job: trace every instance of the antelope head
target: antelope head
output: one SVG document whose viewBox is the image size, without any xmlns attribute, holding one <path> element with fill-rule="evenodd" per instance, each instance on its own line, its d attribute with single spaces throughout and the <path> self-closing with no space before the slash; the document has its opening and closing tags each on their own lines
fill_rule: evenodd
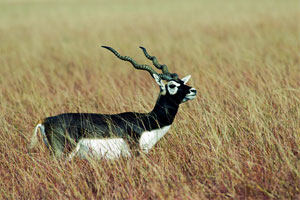
<svg viewBox="0 0 300 200">
<path fill-rule="evenodd" d="M 180 79 L 176 73 L 170 73 L 167 66 L 163 64 L 159 64 L 157 58 L 154 56 L 149 55 L 147 51 L 144 47 L 139 47 L 143 50 L 145 57 L 152 61 L 153 65 L 158 69 L 162 71 L 162 73 L 157 73 L 153 68 L 148 65 L 144 64 L 139 64 L 134 60 L 130 57 L 126 56 L 121 56 L 117 51 L 110 47 L 106 46 L 101 46 L 109 50 L 120 59 L 126 61 L 130 62 L 134 68 L 141 70 L 145 70 L 149 72 L 152 77 L 153 77 L 160 88 L 160 94 L 166 96 L 176 103 L 179 104 L 195 98 L 197 93 L 196 89 L 186 85 L 186 84 L 191 77 L 191 75 L 189 75 L 181 79 Z"/>
</svg>

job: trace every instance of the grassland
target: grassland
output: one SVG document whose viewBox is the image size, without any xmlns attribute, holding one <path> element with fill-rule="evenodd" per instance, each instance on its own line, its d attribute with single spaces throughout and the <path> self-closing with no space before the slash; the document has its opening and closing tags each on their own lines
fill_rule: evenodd
<svg viewBox="0 0 300 200">
<path fill-rule="evenodd" d="M 284 199 L 300 199 L 300 77 L 299 54 L 300 50 L 299 31 L 299 1 L 283 1 L 157 1 L 21 1 L 0 1 L 0 199 Z M 169 66 L 170 71 L 176 72 L 181 76 L 193 74 L 189 84 L 198 89 L 199 94 L 196 99 L 182 105 L 172 128 L 147 156 L 134 157 L 128 160 L 88 162 L 76 159 L 71 162 L 54 160 L 42 144 L 32 156 L 28 155 L 26 147 L 34 127 L 39 119 L 64 112 L 82 112 L 115 113 L 127 111 L 149 112 L 154 106 L 159 90 L 147 73 L 134 70 L 130 65 L 117 59 L 110 53 L 99 47 L 107 44 L 117 49 L 120 53 L 134 57 L 139 63 L 148 63 L 138 46 L 144 46 L 163 63 Z"/>
</svg>

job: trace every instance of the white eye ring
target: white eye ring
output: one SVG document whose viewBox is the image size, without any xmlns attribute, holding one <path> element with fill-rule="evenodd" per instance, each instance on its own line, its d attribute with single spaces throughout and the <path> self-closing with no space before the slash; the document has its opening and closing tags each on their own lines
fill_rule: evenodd
<svg viewBox="0 0 300 200">
<path fill-rule="evenodd" d="M 180 85 L 180 84 L 174 81 L 170 81 L 169 83 L 168 81 L 167 87 L 168 85 L 168 90 L 170 94 L 171 95 L 175 95 L 177 93 L 178 89 L 178 88 Z"/>
</svg>

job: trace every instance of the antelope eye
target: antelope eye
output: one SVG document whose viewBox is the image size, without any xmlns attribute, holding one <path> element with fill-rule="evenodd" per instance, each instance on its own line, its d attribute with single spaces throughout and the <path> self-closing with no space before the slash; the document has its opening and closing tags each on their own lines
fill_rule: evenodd
<svg viewBox="0 0 300 200">
<path fill-rule="evenodd" d="M 176 85 L 169 85 L 169 89 L 170 88 L 172 89 L 176 87 Z"/>
</svg>

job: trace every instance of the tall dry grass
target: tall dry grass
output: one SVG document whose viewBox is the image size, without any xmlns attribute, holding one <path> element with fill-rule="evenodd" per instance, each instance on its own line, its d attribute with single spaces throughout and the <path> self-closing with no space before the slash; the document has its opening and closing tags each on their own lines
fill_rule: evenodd
<svg viewBox="0 0 300 200">
<path fill-rule="evenodd" d="M 196 199 L 300 199 L 300 129 L 299 2 L 295 1 L 147 1 L 27 1 L 0 1 L 0 179 L 0 199 Z M 181 76 L 193 74 L 189 84 L 198 89 L 199 94 L 196 99 L 182 105 L 174 123 L 169 132 L 146 156 L 135 157 L 128 160 L 87 162 L 79 159 L 68 162 L 54 160 L 42 143 L 33 156 L 27 154 L 26 146 L 36 123 L 41 118 L 65 112 L 82 112 L 115 113 L 127 111 L 149 112 L 154 106 L 159 90 L 147 73 L 134 70 L 130 64 L 120 61 L 99 45 L 108 45 L 117 49 L 120 53 L 131 56 L 141 63 L 149 63 L 137 47 L 143 45 L 162 62 L 167 64 L 172 72 L 176 72 Z"/>
</svg>

